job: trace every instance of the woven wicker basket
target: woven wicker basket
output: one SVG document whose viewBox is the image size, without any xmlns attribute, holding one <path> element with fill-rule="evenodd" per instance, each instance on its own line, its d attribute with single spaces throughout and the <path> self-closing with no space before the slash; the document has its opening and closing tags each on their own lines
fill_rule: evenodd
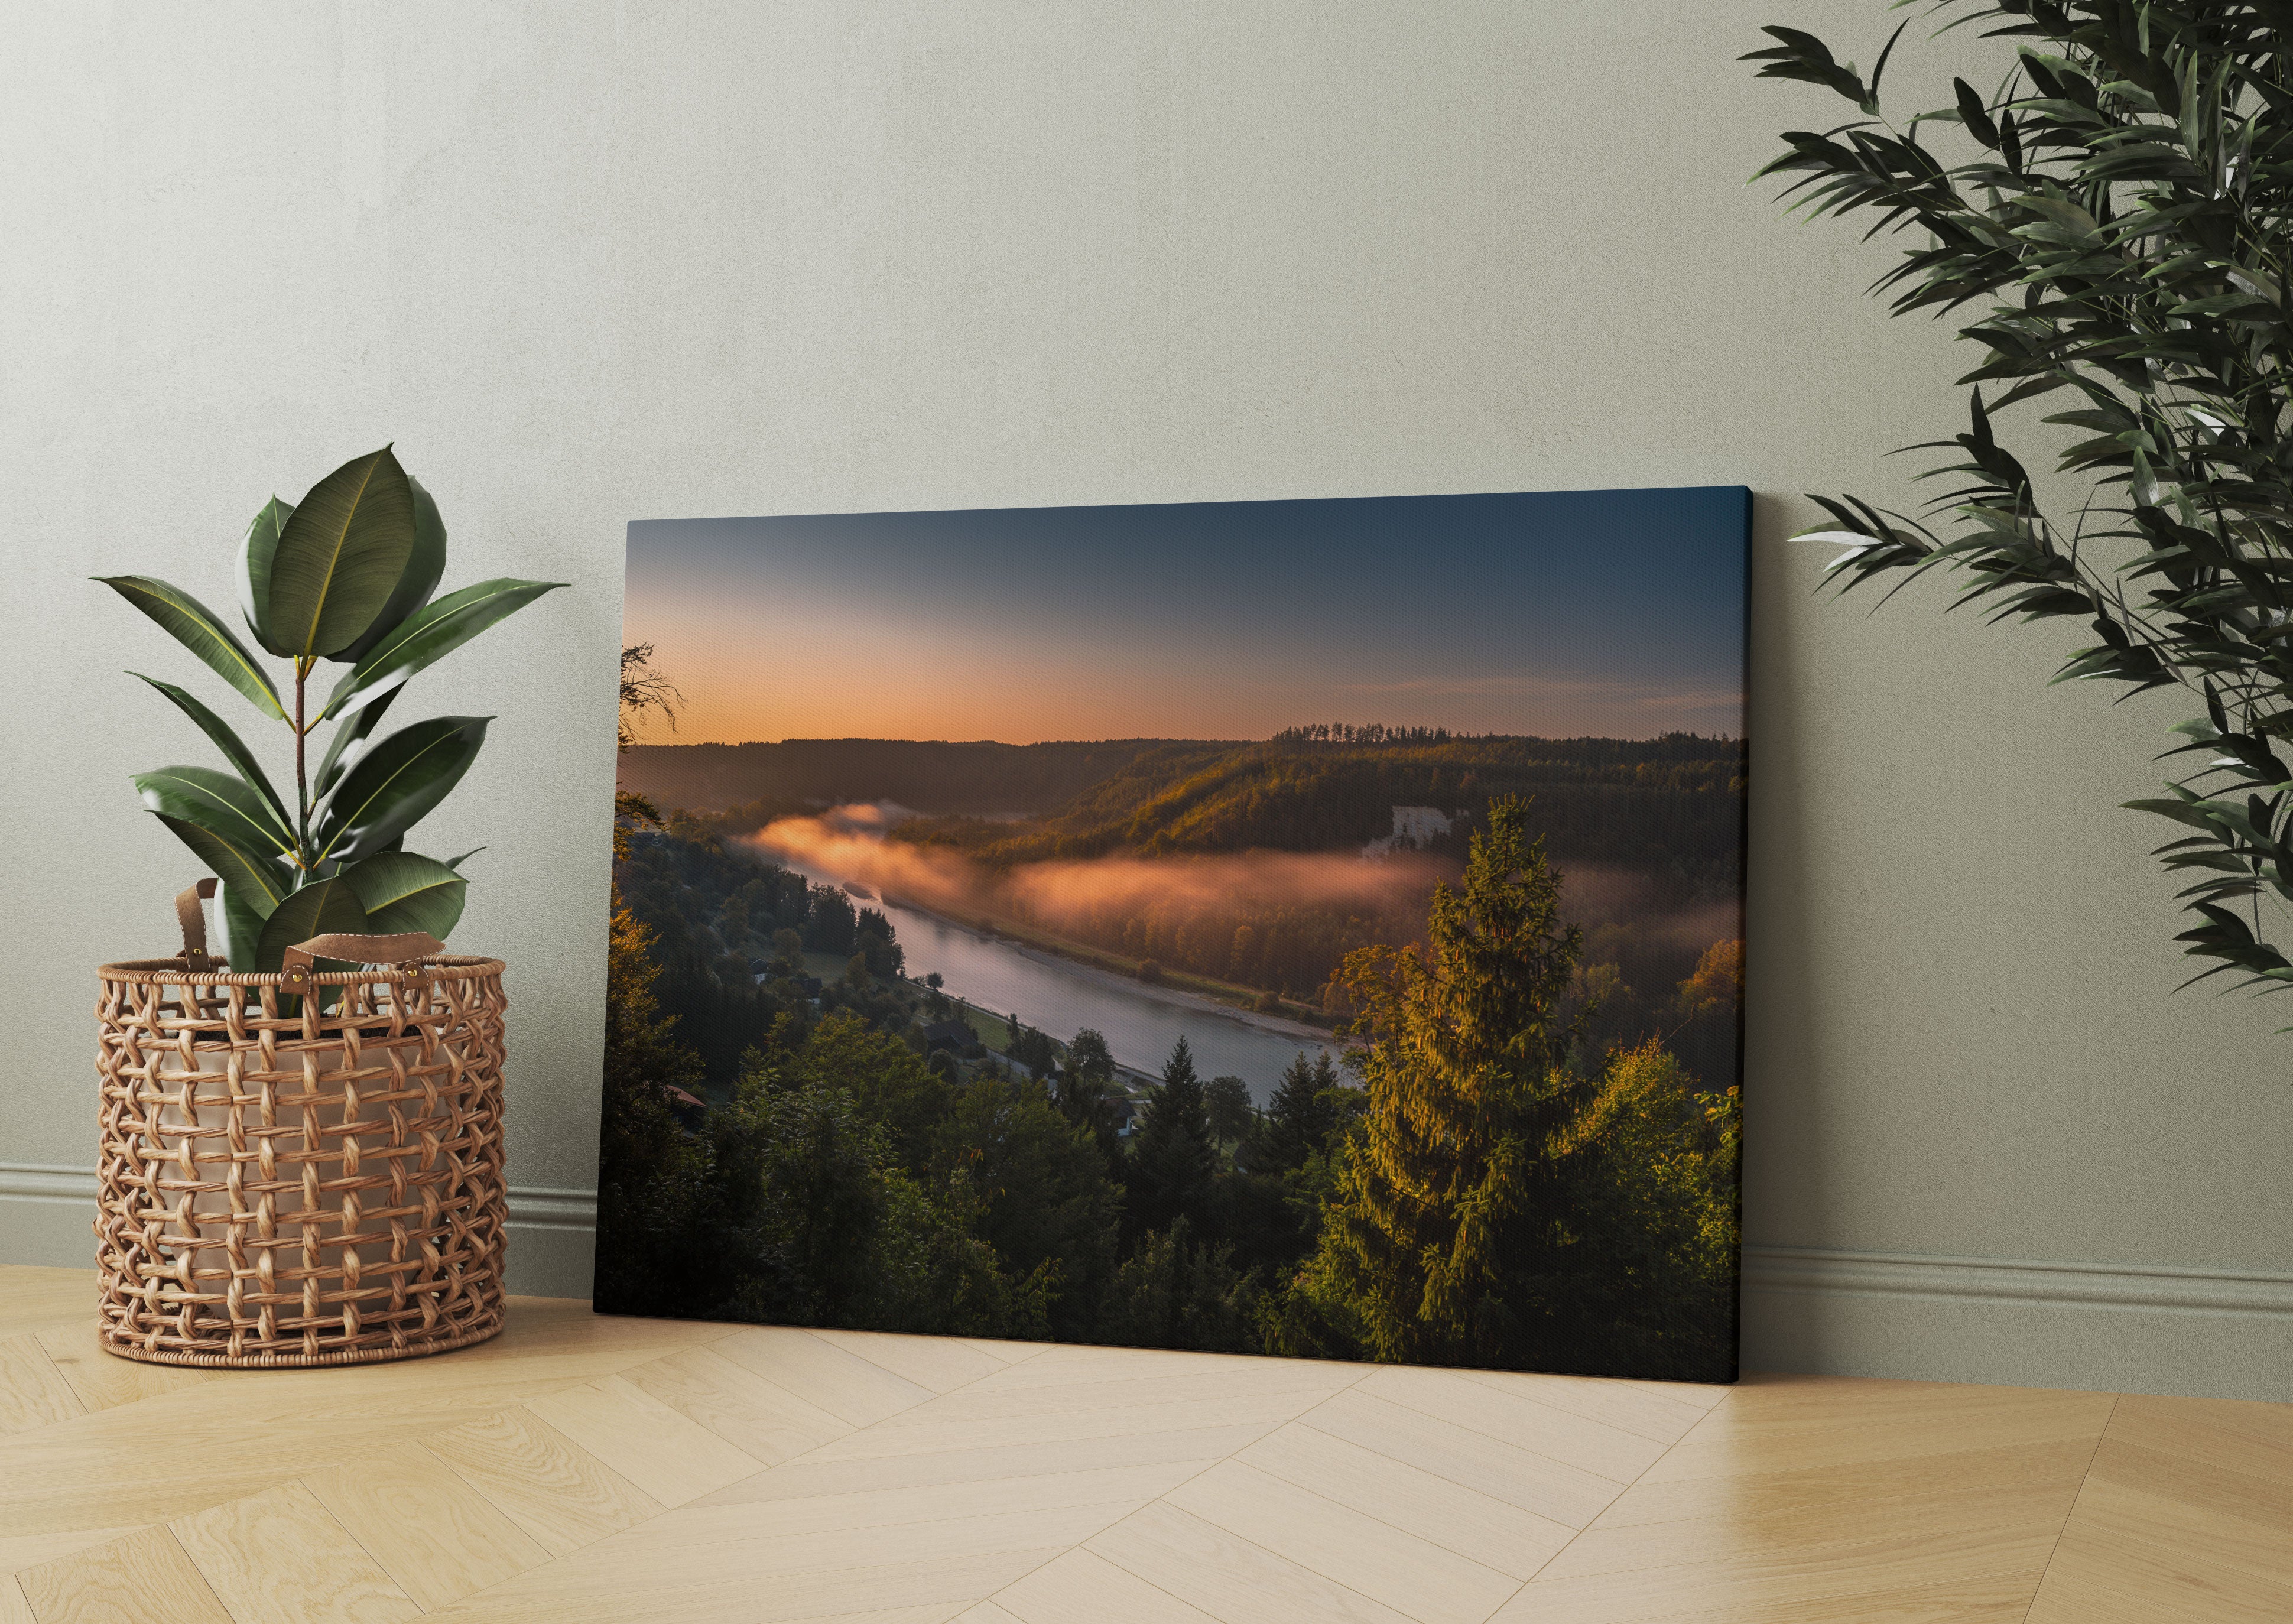
<svg viewBox="0 0 2293 1624">
<path fill-rule="evenodd" d="M 469 1345 L 501 1330 L 504 1302 L 503 963 L 449 954 L 429 936 L 325 936 L 289 950 L 280 974 L 228 974 L 208 957 L 199 898 L 209 881 L 179 899 L 186 950 L 175 958 L 114 963 L 100 969 L 101 1163 L 97 1232 L 102 1345 L 116 1355 L 160 1364 L 238 1368 L 323 1366 L 398 1360 Z"/>
</svg>

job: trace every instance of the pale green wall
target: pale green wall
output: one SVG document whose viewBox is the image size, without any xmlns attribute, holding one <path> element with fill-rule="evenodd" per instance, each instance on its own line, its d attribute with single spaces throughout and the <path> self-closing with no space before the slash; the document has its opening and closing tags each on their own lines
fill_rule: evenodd
<svg viewBox="0 0 2293 1624">
<path fill-rule="evenodd" d="M 1819 27 L 1867 61 L 1892 16 L 1868 4 L 503 4 L 19 8 L 0 110 L 0 537 L 13 632 L 6 757 L 0 1257 L 82 1262 L 92 1149 L 91 967 L 166 946 L 186 859 L 139 811 L 124 775 L 184 749 L 183 728 L 119 668 L 180 672 L 186 662 L 85 576 L 133 567 L 225 599 L 228 548 L 254 506 L 388 438 L 441 499 L 461 579 L 506 572 L 573 581 L 422 686 L 500 713 L 485 759 L 435 823 L 439 849 L 490 842 L 458 940 L 512 963 L 512 1181 L 522 1190 L 515 1271 L 526 1289 L 579 1291 L 594 1131 L 612 689 L 624 521 L 641 516 L 1722 483 L 1757 491 L 1747 1354 L 1753 1365 L 2293 1397 L 2293 1093 L 2284 1011 L 2167 991 L 2178 978 L 2168 888 L 2142 855 L 2162 833 L 2113 806 L 2152 784 L 2148 755 L 2174 704 L 2041 686 L 2065 639 L 1941 619 L 1931 587 L 1876 616 L 1811 597 L 1819 557 L 1778 539 L 1812 516 L 1803 489 L 1902 497 L 1887 449 L 1957 426 L 1944 329 L 1883 320 L 1858 290 L 1884 262 L 1843 228 L 1787 224 L 1749 175 L 1784 125 L 1836 121 L 1840 104 L 1733 65 L 1763 20 Z M 1985 49 L 1960 34 L 1890 70 L 1908 92 Z"/>
</svg>

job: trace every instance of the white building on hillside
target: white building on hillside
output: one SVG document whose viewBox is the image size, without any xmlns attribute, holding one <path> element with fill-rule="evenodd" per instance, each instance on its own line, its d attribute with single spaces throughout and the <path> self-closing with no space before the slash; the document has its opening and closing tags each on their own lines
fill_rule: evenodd
<svg viewBox="0 0 2293 1624">
<path fill-rule="evenodd" d="M 1390 835 L 1370 842 L 1362 849 L 1365 857 L 1381 857 L 1397 849 L 1418 849 L 1436 835 L 1447 833 L 1453 827 L 1453 818 L 1431 807 L 1396 805 L 1392 808 L 1392 827 Z"/>
</svg>

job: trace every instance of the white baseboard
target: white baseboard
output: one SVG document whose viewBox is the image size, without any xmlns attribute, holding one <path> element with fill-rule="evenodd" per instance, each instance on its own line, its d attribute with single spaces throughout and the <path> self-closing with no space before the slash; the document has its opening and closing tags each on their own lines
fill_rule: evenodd
<svg viewBox="0 0 2293 1624">
<path fill-rule="evenodd" d="M 2293 1316 L 2293 1274 L 2180 1266 L 2070 1263 L 1870 1252 L 1808 1247 L 1746 1246 L 1744 1252 L 1744 1290 L 1771 1294 L 1897 1295 L 2013 1303 L 2022 1306 L 2048 1303 Z"/>
<path fill-rule="evenodd" d="M 1743 1345 L 1746 1369 L 2293 1401 L 2293 1273 L 2176 1265 L 2097 1263 L 1900 1254 L 1802 1246 L 1750 1246 L 1744 1248 Z M 96 1175 L 92 1168 L 0 1163 L 0 1261 L 86 1265 Z M 512 1288 L 534 1295 L 587 1296 L 594 1247 L 595 1191 L 515 1185 L 508 1190 Z"/>
<path fill-rule="evenodd" d="M 1756 1246 L 1745 1248 L 1742 1352 L 1744 1368 L 2233 1399 L 2293 1401 L 2293 1273 L 2176 1265 L 2090 1263 Z"/>
</svg>

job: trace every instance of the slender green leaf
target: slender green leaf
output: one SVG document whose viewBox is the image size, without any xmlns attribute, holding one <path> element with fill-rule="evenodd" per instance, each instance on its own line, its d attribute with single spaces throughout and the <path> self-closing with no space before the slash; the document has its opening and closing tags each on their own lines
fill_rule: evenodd
<svg viewBox="0 0 2293 1624">
<path fill-rule="evenodd" d="M 231 840 L 199 824 L 159 812 L 157 817 L 185 843 L 227 889 L 237 888 L 243 906 L 263 918 L 293 889 L 289 870 L 275 858 L 261 851 L 244 849 Z"/>
<path fill-rule="evenodd" d="M 443 800 L 476 757 L 490 718 L 455 717 L 423 721 L 393 735 L 373 746 L 344 775 L 321 811 L 314 835 L 320 856 L 347 864 L 382 849 Z"/>
<path fill-rule="evenodd" d="M 413 853 L 385 850 L 343 869 L 340 878 L 353 889 L 369 917 L 370 929 L 378 933 L 425 932 L 444 941 L 461 914 L 468 882 L 447 864 Z"/>
<path fill-rule="evenodd" d="M 265 623 L 278 643 L 301 660 L 337 654 L 368 631 L 394 592 L 414 548 L 416 526 L 410 484 L 389 447 L 345 464 L 314 485 L 283 525 L 271 564 Z"/>
<path fill-rule="evenodd" d="M 250 894 L 247 888 L 225 882 L 219 889 L 216 914 L 223 954 L 234 972 L 255 973 L 259 959 L 259 947 L 263 922 L 274 904 L 266 897 Z"/>
<path fill-rule="evenodd" d="M 268 627 L 268 606 L 271 568 L 281 531 L 295 510 L 274 495 L 249 524 L 239 548 L 237 564 L 238 593 L 243 617 L 259 644 L 271 654 L 284 656 L 294 652 L 274 642 Z"/>
<path fill-rule="evenodd" d="M 410 615 L 428 603 L 442 577 L 447 556 L 447 533 L 435 502 L 417 479 L 407 476 L 413 504 L 415 541 L 406 564 L 390 597 L 367 631 L 332 658 L 345 662 L 357 662 Z"/>
<path fill-rule="evenodd" d="M 312 793 L 315 799 L 324 800 L 341 775 L 366 751 L 373 730 L 401 688 L 393 688 L 338 724 L 312 781 Z"/>
<path fill-rule="evenodd" d="M 287 719 L 275 686 L 251 654 L 216 616 L 192 597 L 166 582 L 142 576 L 94 578 L 112 588 L 169 632 L 237 689 L 275 719 Z"/>
<path fill-rule="evenodd" d="M 220 748 L 247 784 L 262 797 L 283 831 L 291 822 L 290 814 L 255 759 L 232 729 L 194 696 L 178 686 L 131 671 L 172 701 Z"/>
<path fill-rule="evenodd" d="M 283 857 L 293 853 L 294 837 L 257 792 L 242 779 L 220 770 L 193 766 L 172 766 L 132 776 L 147 808 L 205 827 L 249 850 Z"/>
<path fill-rule="evenodd" d="M 433 662 L 544 594 L 567 583 L 530 581 L 503 578 L 462 589 L 425 606 L 375 645 L 369 654 L 339 681 L 319 716 L 322 720 L 373 702 Z"/>
<path fill-rule="evenodd" d="M 483 846 L 471 849 L 446 861 L 446 866 L 458 871 L 461 864 L 470 857 L 487 849 Z"/>
</svg>

